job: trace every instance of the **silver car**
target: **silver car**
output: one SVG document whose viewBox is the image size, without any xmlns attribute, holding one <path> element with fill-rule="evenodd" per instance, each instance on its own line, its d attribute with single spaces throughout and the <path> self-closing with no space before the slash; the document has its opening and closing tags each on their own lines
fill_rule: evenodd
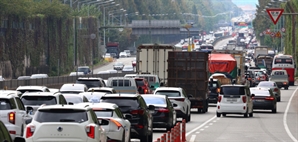
<svg viewBox="0 0 298 142">
<path fill-rule="evenodd" d="M 121 62 L 116 62 L 113 66 L 114 70 L 122 70 L 124 66 L 125 65 Z"/>
<path fill-rule="evenodd" d="M 280 102 L 281 98 L 280 88 L 279 88 L 275 82 L 271 81 L 263 81 L 259 83 L 257 87 L 263 87 L 270 88 L 273 92 L 273 93 L 276 97 L 278 102 Z"/>
</svg>

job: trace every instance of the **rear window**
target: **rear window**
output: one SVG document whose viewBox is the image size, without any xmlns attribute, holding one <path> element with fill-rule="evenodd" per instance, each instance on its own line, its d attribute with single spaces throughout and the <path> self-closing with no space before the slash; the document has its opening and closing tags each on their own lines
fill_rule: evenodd
<svg viewBox="0 0 298 142">
<path fill-rule="evenodd" d="M 181 95 L 179 91 L 158 91 L 154 94 L 163 95 L 165 95 L 169 97 L 180 97 Z"/>
<path fill-rule="evenodd" d="M 145 96 L 143 97 L 147 105 L 148 104 L 149 105 L 150 104 L 154 105 L 159 104 L 166 104 L 166 102 L 164 98 L 150 97 Z"/>
<path fill-rule="evenodd" d="M 65 99 L 66 99 L 67 103 L 71 103 L 70 102 L 75 104 L 80 103 L 84 102 L 83 101 L 83 99 L 79 96 L 75 97 L 77 96 L 70 96 L 64 95 Z"/>
<path fill-rule="evenodd" d="M 0 110 L 8 110 L 13 109 L 9 100 L 10 99 L 0 99 Z"/>
<path fill-rule="evenodd" d="M 22 99 L 21 99 L 24 105 L 43 105 L 41 104 L 52 105 L 57 104 L 57 101 L 55 97 L 53 96 L 23 96 Z"/>
<path fill-rule="evenodd" d="M 132 98 L 116 97 L 105 97 L 101 99 L 101 102 L 104 102 L 113 103 L 117 105 L 118 105 L 118 106 L 122 112 L 128 112 L 135 109 L 138 109 L 139 105 L 137 98 Z"/>
<path fill-rule="evenodd" d="M 201 49 L 214 49 L 213 46 L 201 46 Z"/>
<path fill-rule="evenodd" d="M 144 86 L 145 85 L 143 80 L 139 79 L 134 80 L 136 81 L 137 86 Z"/>
<path fill-rule="evenodd" d="M 112 86 L 131 86 L 131 81 L 129 80 L 112 80 Z"/>
<path fill-rule="evenodd" d="M 95 113 L 97 117 L 112 117 L 113 113 L 113 110 L 94 110 Z"/>
<path fill-rule="evenodd" d="M 95 87 L 103 87 L 100 82 L 99 80 L 77 80 L 76 83 L 81 84 L 85 84 L 88 88 Z"/>
<path fill-rule="evenodd" d="M 255 94 L 255 96 L 270 96 L 270 92 L 268 91 L 259 90 L 255 90 L 251 89 L 250 92 L 251 90 L 251 94 Z"/>
<path fill-rule="evenodd" d="M 47 110 L 39 110 L 35 115 L 35 120 L 41 123 L 50 122 L 69 122 L 80 123 L 84 122 L 88 120 L 87 113 L 85 110 L 64 109 L 49 109 Z"/>
<path fill-rule="evenodd" d="M 245 88 L 243 87 L 227 86 L 223 87 L 221 87 L 220 92 L 220 94 L 227 95 L 245 95 Z"/>
<path fill-rule="evenodd" d="M 26 89 L 22 90 L 18 90 L 16 91 L 20 91 L 22 94 L 26 92 L 44 92 L 42 90 L 38 90 L 30 89 Z"/>
<path fill-rule="evenodd" d="M 269 87 L 270 88 L 275 86 L 276 85 L 272 82 L 263 82 L 263 81 L 259 83 L 258 86 L 259 87 Z"/>
</svg>

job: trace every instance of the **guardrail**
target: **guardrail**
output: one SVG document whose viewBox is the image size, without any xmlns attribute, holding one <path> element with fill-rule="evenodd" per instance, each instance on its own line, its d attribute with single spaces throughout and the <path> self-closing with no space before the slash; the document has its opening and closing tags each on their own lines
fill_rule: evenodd
<svg viewBox="0 0 298 142">
<path fill-rule="evenodd" d="M 163 134 L 159 139 L 158 137 L 156 141 L 153 142 L 186 142 L 186 122 L 184 118 L 182 121 L 182 123 L 178 122 L 174 127 L 173 129 L 172 127 L 171 131 L 167 131 L 169 132 Z"/>
<path fill-rule="evenodd" d="M 226 36 L 224 36 L 217 38 L 213 41 L 212 45 L 216 45 L 217 43 L 218 42 L 225 39 L 233 37 L 230 35 Z"/>
<path fill-rule="evenodd" d="M 6 89 L 10 89 L 15 90 L 17 87 L 22 86 L 31 86 L 35 85 L 40 86 L 46 86 L 50 88 L 60 88 L 60 86 L 66 83 L 75 83 L 78 77 L 99 77 L 103 79 L 107 79 L 110 77 L 122 77 L 127 74 L 132 74 L 136 72 L 122 72 L 120 73 L 101 74 L 79 75 L 80 76 L 62 76 L 43 78 L 34 79 L 20 80 L 15 79 L 4 81 L 0 81 L 0 88 Z"/>
</svg>

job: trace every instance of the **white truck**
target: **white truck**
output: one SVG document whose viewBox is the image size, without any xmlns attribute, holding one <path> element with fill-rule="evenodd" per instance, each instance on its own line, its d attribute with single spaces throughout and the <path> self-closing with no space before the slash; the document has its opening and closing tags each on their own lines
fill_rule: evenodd
<svg viewBox="0 0 298 142">
<path fill-rule="evenodd" d="M 167 63 L 168 57 L 168 52 L 171 51 L 175 51 L 180 50 L 181 52 L 181 48 L 177 48 L 172 45 L 168 44 L 142 44 L 138 47 L 137 52 L 137 61 L 136 70 L 137 74 L 154 74 L 159 76 L 161 82 L 165 84 L 167 83 L 167 73 L 168 61 Z"/>
<path fill-rule="evenodd" d="M 255 46 L 254 59 L 256 59 L 259 54 L 262 54 L 265 55 L 263 54 L 267 55 L 268 54 L 268 50 L 269 50 L 267 46 L 257 46 L 256 48 Z"/>
</svg>

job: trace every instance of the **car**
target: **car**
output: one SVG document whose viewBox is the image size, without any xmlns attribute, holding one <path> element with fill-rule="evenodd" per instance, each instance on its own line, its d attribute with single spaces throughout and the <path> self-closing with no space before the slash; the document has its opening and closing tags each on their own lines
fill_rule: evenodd
<svg viewBox="0 0 298 142">
<path fill-rule="evenodd" d="M 125 65 L 121 62 L 116 62 L 113 66 L 114 70 L 122 70 L 124 66 Z"/>
<path fill-rule="evenodd" d="M 124 94 L 122 93 L 133 94 L 137 94 L 138 92 L 138 90 L 136 82 L 134 79 L 134 78 L 117 77 L 116 77 L 112 77 L 108 78 L 106 85 L 109 87 L 111 87 L 115 89 L 117 93 L 121 93 Z"/>
<path fill-rule="evenodd" d="M 153 140 L 153 118 L 151 113 L 149 112 L 155 110 L 155 107 L 152 105 L 147 106 L 146 102 L 145 101 L 141 95 L 137 94 L 107 94 L 103 96 L 102 95 L 101 102 L 108 103 L 112 103 L 116 104 L 124 115 L 132 115 L 132 118 L 127 120 L 129 120 L 131 124 L 131 138 L 135 138 L 140 139 L 141 142 L 152 142 Z"/>
<path fill-rule="evenodd" d="M 98 77 L 81 77 L 77 79 L 76 82 L 76 83 L 80 84 L 84 84 L 88 87 L 86 88 L 97 87 L 105 87 L 106 85 L 102 78 Z"/>
<path fill-rule="evenodd" d="M 108 71 L 101 71 L 97 72 L 97 74 L 110 74 L 110 72 Z"/>
<path fill-rule="evenodd" d="M 31 119 L 31 117 L 27 115 L 26 109 L 24 105 L 18 96 L 18 92 L 9 90 L 10 91 L 2 90 L 0 92 L 0 119 L 4 124 L 6 128 L 7 128 L 12 139 L 23 136 L 23 130 L 25 129 L 26 121 Z M 0 138 L 1 140 L 1 136 Z"/>
<path fill-rule="evenodd" d="M 20 76 L 16 79 L 21 80 L 25 80 L 30 79 L 31 76 Z"/>
<path fill-rule="evenodd" d="M 209 103 L 215 103 L 215 104 L 217 103 L 219 90 L 221 86 L 221 84 L 219 80 L 217 79 L 209 79 L 208 86 L 209 89 L 208 98 Z"/>
<path fill-rule="evenodd" d="M 168 96 L 168 97 L 172 103 L 177 104 L 177 106 L 173 108 L 175 109 L 177 114 L 177 118 L 180 118 L 185 119 L 186 122 L 189 122 L 191 119 L 191 102 L 188 98 L 192 96 L 187 96 L 187 95 L 183 89 L 184 88 L 178 87 L 159 87 L 154 91 L 154 95 L 164 95 Z"/>
<path fill-rule="evenodd" d="M 123 142 L 130 142 L 130 138 L 131 124 L 127 118 L 131 119 L 132 115 L 123 115 L 123 114 L 120 109 L 116 104 L 110 103 L 82 103 L 82 105 L 88 105 L 92 108 L 96 115 L 100 123 L 102 128 L 104 129 L 106 133 L 108 138 L 108 142 L 120 141 Z"/>
<path fill-rule="evenodd" d="M 88 67 L 90 66 L 80 66 L 78 67 L 77 68 L 77 72 L 84 72 L 85 76 L 87 74 L 92 74 L 92 72 L 90 68 Z"/>
<path fill-rule="evenodd" d="M 273 112 L 271 113 L 276 113 L 277 107 L 277 101 L 276 97 L 273 93 L 273 91 L 269 88 L 253 87 L 254 88 L 250 88 L 251 95 L 252 94 L 254 94 L 254 97 L 252 98 L 253 102 L 253 109 L 270 110 Z"/>
<path fill-rule="evenodd" d="M 2 76 L 0 76 L 0 81 L 5 81 L 5 78 Z"/>
<path fill-rule="evenodd" d="M 125 53 L 126 51 L 127 57 L 131 57 L 131 53 L 130 50 L 124 50 Z"/>
<path fill-rule="evenodd" d="M 148 81 L 150 89 L 153 90 L 154 90 L 159 87 L 164 85 L 164 83 L 160 82 L 160 77 L 159 79 L 158 75 L 152 74 L 136 74 L 136 77 L 139 78 L 144 78 Z"/>
<path fill-rule="evenodd" d="M 144 78 L 134 78 L 137 85 L 139 94 L 151 94 L 153 93 L 150 88 L 148 81 Z"/>
<path fill-rule="evenodd" d="M 281 100 L 281 93 L 280 89 L 277 84 L 273 81 L 263 81 L 259 83 L 257 87 L 270 88 L 273 92 L 273 93 L 276 97 L 278 102 L 282 101 Z"/>
<path fill-rule="evenodd" d="M 33 116 L 37 109 L 38 108 L 42 105 L 50 105 L 63 104 L 67 104 L 67 102 L 63 95 L 62 94 L 58 92 L 54 93 L 50 92 L 27 92 L 29 93 L 24 93 L 20 98 L 23 103 L 24 104 L 26 108 L 31 107 L 29 111 L 28 109 L 30 115 Z"/>
<path fill-rule="evenodd" d="M 73 105 L 45 105 L 38 108 L 32 121 L 26 127 L 24 132 L 24 136 L 27 142 L 42 141 L 63 142 L 68 141 L 103 142 L 107 142 L 107 137 L 104 129 L 102 129 L 94 111 L 93 111 L 91 107 L 87 106 Z"/>
<path fill-rule="evenodd" d="M 105 95 L 107 93 L 101 92 L 83 92 L 85 93 L 81 93 L 79 94 L 85 96 L 88 100 L 89 102 L 94 103 L 100 103 L 100 101 L 101 97 Z"/>
<path fill-rule="evenodd" d="M 230 84 L 228 85 L 222 85 L 220 89 L 220 92 L 218 98 L 216 113 L 217 117 L 220 117 L 221 115 L 226 116 L 226 114 L 237 114 L 244 115 L 244 117 L 253 117 L 253 103 L 251 98 L 254 97 L 254 94 L 251 94 L 248 86 L 244 85 L 240 85 Z"/>
<path fill-rule="evenodd" d="M 100 92 L 108 94 L 112 94 L 117 93 L 115 89 L 110 87 L 91 87 L 93 88 L 89 88 L 87 92 Z"/>
<path fill-rule="evenodd" d="M 122 70 L 122 72 L 134 72 L 134 67 L 130 65 L 125 65 Z"/>
<path fill-rule="evenodd" d="M 118 71 L 113 69 L 114 70 L 106 70 L 111 74 L 118 73 Z"/>
<path fill-rule="evenodd" d="M 255 87 L 258 83 L 256 79 L 255 72 L 252 70 L 249 70 L 245 71 L 245 76 L 246 74 L 247 78 L 250 82 L 250 87 Z"/>
<path fill-rule="evenodd" d="M 71 76 L 80 76 L 84 75 L 84 72 L 72 72 L 68 75 Z"/>
<path fill-rule="evenodd" d="M 85 102 L 89 102 L 89 101 L 83 94 L 79 93 L 80 94 L 62 94 L 66 100 L 67 104 L 76 104 Z"/>
<path fill-rule="evenodd" d="M 21 92 L 22 94 L 26 92 L 51 92 L 49 88 L 45 86 L 20 86 L 15 90 Z"/>
<path fill-rule="evenodd" d="M 289 78 L 288 80 L 289 75 L 288 75 L 286 70 L 273 70 L 271 73 L 269 81 L 273 81 L 276 82 L 277 86 L 278 84 L 278 88 L 282 88 L 282 87 L 286 90 L 288 90 L 289 86 Z"/>
<path fill-rule="evenodd" d="M 32 74 L 30 77 L 30 79 L 34 79 L 43 78 L 48 78 L 48 75 L 46 74 Z"/>
<path fill-rule="evenodd" d="M 86 85 L 85 84 L 81 84 L 75 83 L 76 84 L 72 83 L 65 83 L 67 84 L 63 84 L 60 88 L 60 92 L 63 94 L 68 93 L 74 93 L 78 94 L 83 92 L 87 92 L 88 89 Z"/>
<path fill-rule="evenodd" d="M 119 56 L 120 58 L 125 57 L 125 58 L 128 57 L 127 53 L 125 52 L 120 52 Z"/>
<path fill-rule="evenodd" d="M 15 137 L 14 140 L 12 139 L 8 130 L 2 121 L 0 119 L 0 141 L 3 142 L 25 142 L 25 139 L 22 137 Z"/>
<path fill-rule="evenodd" d="M 155 110 L 151 112 L 151 113 L 153 117 L 153 128 L 166 128 L 167 131 L 170 131 L 175 125 L 177 121 L 176 114 L 176 112 L 174 108 L 175 106 L 176 108 L 177 104 L 172 104 L 167 96 L 163 95 L 158 95 L 148 94 L 146 95 L 142 95 L 142 96 L 148 107 L 149 105 L 153 105 L 155 106 Z"/>
<path fill-rule="evenodd" d="M 136 67 L 137 62 L 135 57 L 132 61 L 132 66 L 135 67 Z"/>
</svg>

